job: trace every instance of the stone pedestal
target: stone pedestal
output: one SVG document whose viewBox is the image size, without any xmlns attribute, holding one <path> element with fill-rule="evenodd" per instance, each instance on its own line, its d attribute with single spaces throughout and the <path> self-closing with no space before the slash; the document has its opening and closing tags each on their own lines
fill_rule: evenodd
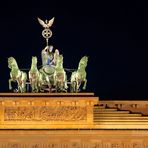
<svg viewBox="0 0 148 148">
<path fill-rule="evenodd" d="M 94 97 L 94 93 L 56 93 L 51 93 L 47 94 L 43 93 L 37 93 L 33 94 L 31 93 L 17 94 L 11 93 L 13 94 L 0 94 L 0 129 L 79 129 L 92 128 L 93 126 L 93 111 L 94 105 L 98 103 L 98 97 Z"/>
</svg>

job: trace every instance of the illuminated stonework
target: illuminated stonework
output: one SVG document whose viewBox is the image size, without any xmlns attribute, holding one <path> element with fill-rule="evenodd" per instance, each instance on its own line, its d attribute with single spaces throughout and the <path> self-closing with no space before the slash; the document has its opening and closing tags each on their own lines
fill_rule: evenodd
<svg viewBox="0 0 148 148">
<path fill-rule="evenodd" d="M 61 94 L 57 93 L 53 93 L 48 94 L 42 93 L 31 94 L 33 93 L 17 94 L 14 93 L 9 95 L 5 94 L 3 95 L 5 96 L 0 97 L 0 128 L 3 129 L 50 129 L 81 128 L 88 128 L 93 126 L 93 113 L 94 105 L 98 103 L 98 97 L 94 97 L 92 93 L 87 93 L 82 96 L 81 95 L 80 97 L 81 93 L 76 94 L 70 93 Z"/>
<path fill-rule="evenodd" d="M 143 131 L 133 130 L 9 130 L 3 131 L 4 130 L 0 131 L 0 148 L 146 148 L 148 147 L 148 143 L 147 138 L 148 140 L 148 135 L 147 131 L 141 130 Z"/>
<path fill-rule="evenodd" d="M 86 107 L 74 106 L 60 106 L 56 107 L 44 106 L 41 107 L 36 106 L 32 107 L 6 107 L 4 111 L 4 121 L 41 121 L 39 122 L 46 121 L 52 121 L 50 122 L 57 121 L 63 122 L 70 121 L 74 121 L 72 122 L 79 121 L 86 121 L 87 119 L 87 109 Z"/>
</svg>

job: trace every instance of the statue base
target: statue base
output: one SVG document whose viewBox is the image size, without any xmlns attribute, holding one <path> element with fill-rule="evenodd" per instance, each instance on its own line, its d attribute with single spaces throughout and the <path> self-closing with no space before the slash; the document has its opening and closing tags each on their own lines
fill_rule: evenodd
<svg viewBox="0 0 148 148">
<path fill-rule="evenodd" d="M 94 105 L 98 103 L 99 99 L 98 97 L 94 97 L 94 93 L 1 93 L 0 96 L 0 129 L 81 129 L 92 128 L 93 126 L 93 113 Z"/>
</svg>

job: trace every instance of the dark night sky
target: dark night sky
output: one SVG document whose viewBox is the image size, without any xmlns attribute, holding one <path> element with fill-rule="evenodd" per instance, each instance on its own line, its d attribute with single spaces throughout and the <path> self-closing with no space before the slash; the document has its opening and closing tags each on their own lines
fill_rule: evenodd
<svg viewBox="0 0 148 148">
<path fill-rule="evenodd" d="M 87 91 L 96 92 L 94 93 L 104 99 L 148 99 L 148 20 L 148 9 L 146 4 L 142 1 L 131 1 L 126 3 L 125 1 L 103 1 L 95 2 L 91 1 L 91 3 L 84 1 L 72 3 L 72 1 L 66 2 L 62 1 L 62 2 L 48 0 L 46 3 L 45 1 L 39 2 L 31 1 L 27 3 L 11 1 L 1 3 L 0 8 L 0 88 L 0 92 L 8 92 L 8 88 L 9 70 L 7 66 L 7 57 L 14 56 L 16 59 L 20 68 L 30 68 L 31 60 L 32 55 L 37 55 L 39 62 L 38 66 L 41 64 L 40 51 L 45 46 L 45 42 L 41 35 L 42 28 L 37 21 L 37 17 L 44 19 L 55 17 L 55 21 L 52 28 L 53 36 L 49 41 L 54 47 L 59 49 L 64 56 L 64 67 L 69 68 L 77 68 L 79 60 L 83 55 L 89 55 L 89 61 L 87 69 L 88 75 L 88 80 Z"/>
</svg>

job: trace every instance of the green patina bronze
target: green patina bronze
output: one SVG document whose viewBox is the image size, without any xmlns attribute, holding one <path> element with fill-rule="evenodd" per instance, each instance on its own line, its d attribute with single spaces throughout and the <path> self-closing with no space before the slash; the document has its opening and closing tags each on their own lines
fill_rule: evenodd
<svg viewBox="0 0 148 148">
<path fill-rule="evenodd" d="M 29 79 L 31 87 L 31 91 L 34 92 L 39 92 L 40 80 L 40 74 L 37 67 L 37 58 L 38 57 L 34 56 L 32 58 L 31 70 L 30 68 L 29 75 Z"/>
<path fill-rule="evenodd" d="M 85 70 L 87 66 L 88 58 L 87 56 L 82 57 L 79 63 L 78 68 L 76 71 L 72 72 L 70 79 L 70 82 L 67 82 L 67 76 L 65 71 L 63 67 L 63 57 L 62 55 L 58 55 L 57 57 L 56 55 L 56 64 L 54 65 L 46 65 L 42 66 L 42 68 L 38 70 L 37 65 L 37 63 L 38 61 L 36 56 L 33 56 L 32 59 L 31 67 L 28 73 L 29 79 L 30 80 L 28 80 L 31 87 L 31 92 L 43 92 L 47 91 L 52 92 L 54 91 L 59 92 L 67 92 L 68 88 L 68 85 L 66 84 L 70 84 L 70 91 L 73 92 L 79 92 L 81 84 L 84 83 L 83 88 L 85 91 L 87 83 L 86 74 L 87 76 L 86 70 Z M 16 92 L 26 92 L 26 88 L 27 74 L 19 69 L 19 68 L 16 61 L 13 57 L 9 57 L 8 60 L 8 66 L 11 70 L 10 72 L 9 87 L 10 91 L 12 89 Z M 17 82 L 17 85 L 18 87 L 15 91 L 12 87 L 12 81 Z"/>
<path fill-rule="evenodd" d="M 48 91 L 52 91 L 50 90 L 51 88 L 51 84 L 53 84 L 53 78 L 54 68 L 48 65 L 43 66 L 40 70 L 38 70 L 37 65 L 37 57 L 32 57 L 32 61 L 31 68 L 29 72 L 29 79 L 31 87 L 31 91 L 34 92 L 38 92 L 42 91 L 40 92 L 44 91 L 45 87 L 47 91 L 48 88 Z"/>
<path fill-rule="evenodd" d="M 16 80 L 18 87 L 18 89 L 14 91 L 21 92 L 26 92 L 26 86 L 27 74 L 19 69 L 19 68 L 15 59 L 16 58 L 10 57 L 8 59 L 8 67 L 11 69 L 10 74 L 9 85 L 9 89 L 12 90 L 12 87 L 11 82 L 13 81 L 15 82 Z"/>
<path fill-rule="evenodd" d="M 57 63 L 55 67 L 54 78 L 54 85 L 56 89 L 56 91 L 62 92 L 60 91 L 64 92 L 62 91 L 67 91 L 68 86 L 67 85 L 67 76 L 65 71 L 63 67 L 63 56 L 61 55 L 59 55 L 57 59 Z"/>
<path fill-rule="evenodd" d="M 84 90 L 86 89 L 87 81 L 86 77 L 87 75 L 86 70 L 85 70 L 87 66 L 88 58 L 89 57 L 86 56 L 82 57 L 79 63 L 77 71 L 74 71 L 71 76 L 71 92 L 78 92 L 80 87 L 81 83 L 84 82 L 83 88 Z"/>
</svg>

